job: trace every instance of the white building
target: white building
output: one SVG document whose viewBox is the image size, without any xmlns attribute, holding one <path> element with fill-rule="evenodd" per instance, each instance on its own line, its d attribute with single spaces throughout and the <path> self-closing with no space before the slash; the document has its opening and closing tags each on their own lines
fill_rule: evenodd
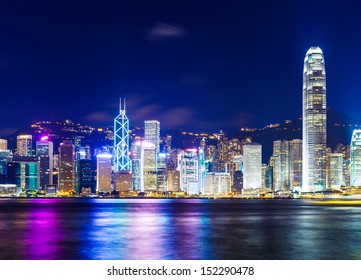
<svg viewBox="0 0 361 280">
<path fill-rule="evenodd" d="M 327 176 L 327 188 L 338 189 L 340 189 L 343 184 L 343 155 L 340 153 L 331 153 L 327 155 L 327 166 L 326 170 Z"/>
<path fill-rule="evenodd" d="M 304 60 L 303 79 L 303 179 L 302 190 L 306 192 L 313 191 L 325 190 L 326 186 L 326 99 L 326 83 L 325 62 L 322 50 L 318 47 L 311 47 L 307 52 Z"/>
<path fill-rule="evenodd" d="M 216 173 L 212 172 L 214 173 L 207 173 L 205 177 L 205 189 L 204 194 L 207 195 L 218 195 L 227 194 L 231 192 L 231 177 L 229 173 Z"/>
<path fill-rule="evenodd" d="M 146 120 L 145 123 L 144 136 L 144 140 L 153 144 L 154 144 L 157 154 L 160 150 L 160 122 L 156 120 Z"/>
<path fill-rule="evenodd" d="M 178 169 L 180 172 L 180 189 L 185 192 L 189 194 L 199 194 L 200 190 L 199 189 L 199 168 L 198 163 L 199 165 L 198 158 L 197 149 L 188 149 L 178 154 Z"/>
<path fill-rule="evenodd" d="M 351 142 L 350 159 L 350 185 L 353 186 L 361 186 L 361 130 L 354 130 L 352 136 Z"/>
<path fill-rule="evenodd" d="M 253 190 L 262 188 L 262 146 L 257 143 L 248 143 L 243 146 L 243 160 L 244 164 L 243 167 L 243 189 L 248 190 L 252 189 Z"/>
<path fill-rule="evenodd" d="M 157 158 L 156 149 L 154 144 L 143 140 L 141 147 L 141 157 L 140 174 L 140 178 L 141 192 L 157 192 Z"/>
</svg>

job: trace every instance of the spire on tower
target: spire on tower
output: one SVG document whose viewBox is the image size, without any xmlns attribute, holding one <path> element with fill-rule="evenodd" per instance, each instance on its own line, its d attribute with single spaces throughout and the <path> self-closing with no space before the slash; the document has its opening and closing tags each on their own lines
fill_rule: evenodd
<svg viewBox="0 0 361 280">
<path fill-rule="evenodd" d="M 122 99 L 120 96 L 120 113 L 125 113 L 126 111 L 126 100 L 127 99 L 123 98 L 123 104 L 122 103 Z M 121 106 L 123 105 L 123 107 Z"/>
</svg>

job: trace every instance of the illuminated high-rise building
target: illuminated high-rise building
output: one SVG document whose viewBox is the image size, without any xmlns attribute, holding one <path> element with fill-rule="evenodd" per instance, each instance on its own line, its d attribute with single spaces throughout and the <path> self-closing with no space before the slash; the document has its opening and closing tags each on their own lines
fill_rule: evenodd
<svg viewBox="0 0 361 280">
<path fill-rule="evenodd" d="M 290 170 L 291 174 L 290 181 L 291 187 L 294 191 L 295 190 L 301 191 L 302 183 L 302 150 L 302 140 L 298 139 L 295 139 L 290 142 Z"/>
<path fill-rule="evenodd" d="M 167 191 L 172 192 L 179 192 L 180 190 L 180 171 L 178 170 L 167 170 Z"/>
<path fill-rule="evenodd" d="M 361 130 L 354 130 L 352 136 L 351 142 L 350 161 L 350 185 L 353 186 L 361 186 Z"/>
<path fill-rule="evenodd" d="M 204 193 L 205 189 L 205 179 L 207 171 L 206 168 L 205 151 L 206 143 L 205 138 L 203 138 L 200 143 L 200 145 L 198 155 L 199 176 L 199 191 L 200 193 Z"/>
<path fill-rule="evenodd" d="M 327 188 L 336 189 L 340 189 L 343 184 L 343 155 L 340 153 L 330 153 L 328 154 L 327 155 L 327 162 L 326 160 L 327 166 L 326 170 L 327 178 Z"/>
<path fill-rule="evenodd" d="M 303 81 L 303 179 L 302 190 L 306 192 L 312 191 L 323 190 L 326 188 L 326 81 L 325 62 L 322 50 L 318 47 L 311 47 L 307 52 L 304 60 Z"/>
<path fill-rule="evenodd" d="M 32 135 L 18 135 L 17 138 L 17 147 L 16 154 L 20 156 L 31 156 L 32 154 Z"/>
<path fill-rule="evenodd" d="M 0 150 L 7 150 L 7 145 L 8 143 L 6 139 L 0 139 Z"/>
<path fill-rule="evenodd" d="M 273 181 L 274 185 L 273 190 L 276 191 L 281 191 L 290 190 L 290 179 L 291 175 L 290 162 L 290 141 L 284 141 L 278 140 L 273 142 Z"/>
<path fill-rule="evenodd" d="M 10 158 L 11 153 L 9 150 L 0 149 L 0 184 L 6 184 L 7 182 L 7 160 L 9 156 Z"/>
<path fill-rule="evenodd" d="M 38 178 L 39 164 L 37 156 L 24 156 L 14 155 L 8 163 L 7 169 L 8 173 L 13 173 L 12 178 L 9 183 L 14 183 L 24 191 L 27 190 L 39 190 L 39 182 Z M 8 169 L 14 168 L 13 172 Z M 11 163 L 12 167 L 9 165 Z"/>
<path fill-rule="evenodd" d="M 198 163 L 199 165 L 198 158 L 197 149 L 188 149 L 178 154 L 178 168 L 180 172 L 180 185 L 181 191 L 185 192 L 188 194 L 200 194 L 199 185 L 199 168 Z"/>
<path fill-rule="evenodd" d="M 243 149 L 243 190 L 256 190 L 262 188 L 262 147 L 260 144 L 251 142 L 253 143 L 244 144 Z"/>
<path fill-rule="evenodd" d="M 165 153 L 158 153 L 157 160 L 157 192 L 165 192 L 167 191 L 166 172 L 167 158 L 167 154 Z"/>
<path fill-rule="evenodd" d="M 132 162 L 132 186 L 134 191 L 140 191 L 141 189 L 141 156 L 142 142 L 140 141 L 133 141 L 131 145 L 131 150 L 130 155 Z"/>
<path fill-rule="evenodd" d="M 119 192 L 120 195 L 127 195 L 131 192 L 133 191 L 132 184 L 132 173 L 128 171 L 118 171 L 120 172 L 116 172 L 114 176 L 114 182 L 115 190 Z"/>
<path fill-rule="evenodd" d="M 71 140 L 65 140 L 60 144 L 59 151 L 59 162 L 58 185 L 58 189 L 60 193 L 64 194 L 68 194 L 75 191 L 75 146 L 73 145 Z"/>
<path fill-rule="evenodd" d="M 126 114 L 126 110 L 125 99 L 124 100 L 123 107 L 120 99 L 120 111 L 118 116 L 114 120 L 114 141 L 115 171 L 131 171 L 131 160 L 129 156 L 129 120 Z"/>
<path fill-rule="evenodd" d="M 154 144 L 157 154 L 160 150 L 160 122 L 156 120 L 147 120 L 143 123 L 145 123 L 144 134 L 144 140 L 147 142 Z"/>
<path fill-rule="evenodd" d="M 39 177 L 40 189 L 46 190 L 45 189 L 46 185 L 50 185 L 53 184 L 53 142 L 49 141 L 47 136 L 45 136 L 41 138 L 41 141 L 36 141 L 36 155 L 38 156 L 39 162 Z"/>
<path fill-rule="evenodd" d="M 206 195 L 223 195 L 227 194 L 231 192 L 231 178 L 229 173 L 219 172 L 210 172 L 206 174 L 205 179 L 205 185 L 204 192 L 202 192 Z"/>
<path fill-rule="evenodd" d="M 97 155 L 97 192 L 104 193 L 110 193 L 112 190 L 112 185 L 111 187 L 112 179 L 112 155 L 108 153 L 101 153 Z"/>
<path fill-rule="evenodd" d="M 234 193 L 242 193 L 243 187 L 243 172 L 240 170 L 236 171 L 235 171 L 233 176 L 232 191 Z"/>
<path fill-rule="evenodd" d="M 95 176 L 96 164 L 94 160 L 88 159 L 80 159 L 76 161 L 76 192 L 77 194 L 88 193 L 96 193 L 96 185 Z"/>
<path fill-rule="evenodd" d="M 141 153 L 140 176 L 141 189 L 140 187 L 141 192 L 157 192 L 157 160 L 156 149 L 153 143 L 148 142 L 143 140 L 141 147 Z"/>
</svg>

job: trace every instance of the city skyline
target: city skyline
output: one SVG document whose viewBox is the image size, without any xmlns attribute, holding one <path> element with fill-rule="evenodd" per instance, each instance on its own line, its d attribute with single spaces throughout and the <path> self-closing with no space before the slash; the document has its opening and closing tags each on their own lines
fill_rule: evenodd
<svg viewBox="0 0 361 280">
<path fill-rule="evenodd" d="M 2 24 L 9 27 L 1 31 L 2 43 L 0 49 L 0 89 L 3 95 L 5 119 L 0 120 L 0 134 L 5 136 L 30 122 L 46 119 L 70 119 L 95 125 L 110 125 L 119 105 L 115 101 L 120 96 L 127 98 L 130 111 L 129 117 L 137 127 L 146 119 L 158 119 L 164 128 L 194 130 L 200 127 L 206 131 L 224 130 L 233 132 L 241 127 L 257 127 L 287 119 L 295 119 L 303 114 L 299 106 L 302 83 L 302 57 L 310 45 L 319 45 L 327 56 L 328 79 L 328 106 L 357 119 L 361 119 L 355 103 L 360 89 L 358 63 L 360 42 L 352 32 L 352 26 L 358 26 L 358 4 L 344 5 L 320 1 L 312 4 L 318 16 L 309 18 L 307 2 L 290 2 L 269 3 L 265 9 L 259 10 L 256 3 L 232 3 L 220 7 L 187 2 L 158 5 L 140 1 L 142 9 L 133 4 L 112 4 L 102 9 L 103 13 L 96 13 L 101 9 L 91 1 L 85 8 L 74 2 L 70 8 L 66 3 L 56 7 L 49 3 L 36 6 L 26 3 L 16 6 L 10 3 L 3 4 Z M 339 11 L 343 11 L 346 21 L 338 21 Z M 352 60 L 339 55 L 346 49 Z M 25 118 L 17 112 L 32 112 Z M 28 99 L 33 100 L 29 107 Z"/>
</svg>

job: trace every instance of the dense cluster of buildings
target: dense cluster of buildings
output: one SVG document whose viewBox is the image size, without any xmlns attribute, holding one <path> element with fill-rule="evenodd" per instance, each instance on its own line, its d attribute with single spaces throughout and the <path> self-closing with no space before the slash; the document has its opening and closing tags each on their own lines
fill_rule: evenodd
<svg viewBox="0 0 361 280">
<path fill-rule="evenodd" d="M 172 136 L 160 137 L 160 121 L 147 119 L 144 123 L 144 137 L 131 141 L 129 133 L 129 120 L 126 114 L 125 100 L 120 102 L 119 114 L 114 120 L 114 145 L 94 149 L 73 139 L 65 140 L 60 145 L 58 151 L 54 151 L 53 143 L 45 136 L 34 143 L 31 135 L 17 135 L 17 146 L 14 151 L 8 150 L 6 139 L 0 139 L 0 194 L 51 195 L 71 196 L 76 195 L 130 196 L 134 195 L 171 196 L 233 196 L 238 194 L 283 193 L 299 191 L 307 193 L 321 191 L 340 190 L 342 186 L 361 186 L 361 130 L 354 130 L 349 146 L 340 144 L 333 150 L 326 147 L 326 78 L 324 57 L 320 47 L 311 47 L 306 54 L 304 62 L 303 83 L 303 139 L 283 140 L 273 141 L 273 153 L 268 163 L 262 165 L 262 146 L 251 139 L 230 139 L 222 132 L 215 134 L 217 144 L 209 145 L 204 137 L 196 147 L 181 149 L 172 148 Z"/>
</svg>

